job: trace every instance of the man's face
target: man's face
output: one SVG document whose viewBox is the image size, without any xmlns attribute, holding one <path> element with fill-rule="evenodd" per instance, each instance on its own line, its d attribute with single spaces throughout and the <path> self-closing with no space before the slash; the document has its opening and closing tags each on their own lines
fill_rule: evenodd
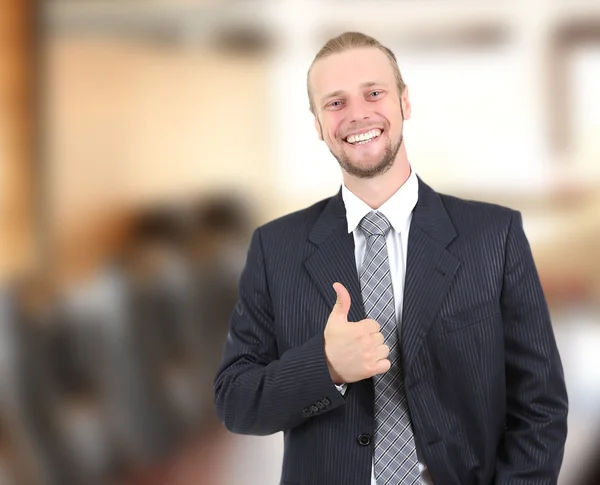
<svg viewBox="0 0 600 485">
<path fill-rule="evenodd" d="M 402 142 L 403 119 L 410 118 L 410 107 L 407 88 L 403 93 L 401 101 L 398 91 L 393 69 L 387 56 L 377 48 L 362 48 L 349 50 L 320 60 L 314 64 L 310 80 L 311 94 L 315 109 L 315 125 L 320 137 L 345 171 L 352 175 L 362 178 L 371 178 L 387 171 L 393 164 Z"/>
</svg>

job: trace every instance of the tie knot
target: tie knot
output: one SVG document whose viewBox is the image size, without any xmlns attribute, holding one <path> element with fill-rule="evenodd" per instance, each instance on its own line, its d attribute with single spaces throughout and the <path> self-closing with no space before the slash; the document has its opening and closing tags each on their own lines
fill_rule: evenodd
<svg viewBox="0 0 600 485">
<path fill-rule="evenodd" d="M 368 235 L 385 235 L 389 230 L 391 226 L 387 218 L 382 214 L 378 212 L 371 211 L 361 220 L 360 225 L 361 229 Z"/>
</svg>

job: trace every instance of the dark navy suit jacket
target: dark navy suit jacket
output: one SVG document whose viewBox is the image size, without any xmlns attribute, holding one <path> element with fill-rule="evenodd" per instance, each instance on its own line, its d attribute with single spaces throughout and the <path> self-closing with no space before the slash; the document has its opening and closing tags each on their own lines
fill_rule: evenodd
<svg viewBox="0 0 600 485">
<path fill-rule="evenodd" d="M 562 462 L 567 429 L 568 401 L 561 364 L 546 303 L 519 212 L 502 207 L 439 194 L 419 180 L 419 200 L 414 211 L 409 237 L 402 324 L 402 358 L 406 393 L 418 448 L 436 485 L 487 485 L 556 484 Z M 216 412 L 227 428 L 236 434 L 263 435 L 284 431 L 284 453 L 281 483 L 291 485 L 369 485 L 373 450 L 374 396 L 372 378 L 350 384 L 344 397 L 339 393 L 330 377 L 324 352 L 324 328 L 337 297 L 331 285 L 338 280 L 349 290 L 352 300 L 349 321 L 365 319 L 355 261 L 353 233 L 348 233 L 341 190 L 336 196 L 263 225 L 254 232 L 239 288 L 239 301 L 233 311 L 222 363 L 214 382 Z"/>
</svg>

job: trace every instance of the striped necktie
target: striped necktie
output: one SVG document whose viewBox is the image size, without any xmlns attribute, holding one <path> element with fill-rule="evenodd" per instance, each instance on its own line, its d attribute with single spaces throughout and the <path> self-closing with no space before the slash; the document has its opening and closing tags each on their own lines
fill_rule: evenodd
<svg viewBox="0 0 600 485">
<path fill-rule="evenodd" d="M 405 395 L 401 369 L 399 331 L 395 310 L 394 297 L 386 243 L 386 235 L 390 228 L 390 222 L 380 213 L 372 211 L 363 218 L 359 226 L 366 236 L 367 248 L 360 275 L 362 296 L 367 316 L 379 323 L 386 343 L 390 348 L 391 369 L 382 375 L 374 375 L 375 403 L 375 433 L 374 468 L 377 485 L 399 485 L 420 483 L 420 475 L 411 422 Z"/>
</svg>

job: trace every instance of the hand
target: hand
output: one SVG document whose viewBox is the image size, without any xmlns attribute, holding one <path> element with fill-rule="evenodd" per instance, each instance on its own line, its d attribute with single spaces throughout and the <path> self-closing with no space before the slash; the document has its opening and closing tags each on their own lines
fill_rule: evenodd
<svg viewBox="0 0 600 485">
<path fill-rule="evenodd" d="M 380 324 L 372 319 L 367 319 L 356 322 L 347 322 L 348 314 L 351 304 L 351 298 L 346 288 L 340 283 L 335 283 L 333 287 L 337 295 L 337 300 L 328 319 L 324 333 L 325 345 L 325 353 L 331 377 L 335 384 L 350 383 L 365 379 L 388 371 L 390 367 L 390 362 L 387 358 L 389 354 L 389 347 L 384 344 L 384 337 L 380 332 Z"/>
</svg>

